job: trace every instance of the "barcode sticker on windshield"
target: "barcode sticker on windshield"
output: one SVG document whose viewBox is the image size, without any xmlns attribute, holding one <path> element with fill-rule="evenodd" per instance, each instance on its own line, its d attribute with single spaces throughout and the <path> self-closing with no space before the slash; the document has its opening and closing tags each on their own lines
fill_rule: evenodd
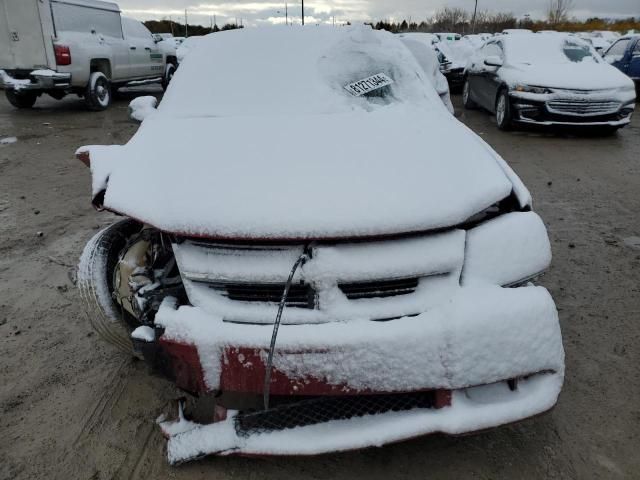
<svg viewBox="0 0 640 480">
<path fill-rule="evenodd" d="M 355 96 L 360 96 L 370 92 L 392 84 L 394 81 L 383 73 L 379 73 L 347 85 L 344 88 Z"/>
</svg>

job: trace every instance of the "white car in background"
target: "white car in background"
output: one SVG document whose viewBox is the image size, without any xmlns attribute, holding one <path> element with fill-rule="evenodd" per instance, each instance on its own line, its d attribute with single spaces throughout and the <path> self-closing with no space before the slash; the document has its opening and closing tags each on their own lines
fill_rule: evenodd
<svg viewBox="0 0 640 480">
<path fill-rule="evenodd" d="M 183 39 L 177 47 L 176 53 L 178 62 L 179 64 L 182 63 L 185 58 L 192 49 L 201 42 L 204 37 L 202 36 L 192 36 Z"/>
<path fill-rule="evenodd" d="M 451 115 L 432 86 L 430 75 L 398 36 L 364 27 L 314 27 L 235 30 L 201 37 L 182 65 L 158 107 L 127 144 L 79 148 L 78 157 L 91 168 L 93 205 L 129 217 L 98 233 L 84 248 L 77 280 L 84 298 L 94 304 L 88 316 L 102 335 L 131 353 L 132 344 L 155 369 L 198 398 L 203 416 L 181 409 L 176 421 L 161 419 L 169 461 L 174 464 L 208 455 L 310 455 L 382 445 L 434 432 L 460 434 L 511 423 L 546 412 L 555 405 L 564 379 L 564 351 L 555 303 L 546 289 L 531 283 L 551 262 L 551 249 L 544 222 L 532 209 L 531 195 L 516 174 L 490 146 Z"/>
<path fill-rule="evenodd" d="M 0 4 L 0 87 L 4 88 L 8 101 L 17 108 L 31 108 L 39 96 L 45 93 L 58 100 L 69 94 L 76 94 L 84 98 L 88 109 L 103 110 L 111 104 L 112 90 L 130 84 L 161 82 L 166 89 L 175 67 L 158 48 L 151 33 L 140 21 L 121 16 L 119 8 L 115 3 L 90 0 L 2 0 Z"/>
<path fill-rule="evenodd" d="M 459 90 L 462 86 L 463 82 L 463 72 L 466 65 L 466 60 L 463 53 L 460 57 L 458 52 L 465 52 L 463 47 L 462 51 L 455 48 L 460 42 L 448 41 L 441 41 L 437 34 L 417 32 L 397 34 L 401 39 L 410 39 L 423 45 L 435 51 L 440 65 L 440 71 L 444 76 L 448 83 L 448 90 L 453 91 Z"/>
<path fill-rule="evenodd" d="M 428 33 L 408 33 L 406 34 L 399 34 L 398 36 L 411 52 L 427 76 L 432 86 L 436 91 L 440 97 L 443 103 L 452 114 L 454 113 L 454 108 L 450 98 L 450 88 L 447 79 L 442 72 L 442 65 L 439 57 L 439 53 L 435 46 L 438 42 L 436 37 Z"/>
</svg>

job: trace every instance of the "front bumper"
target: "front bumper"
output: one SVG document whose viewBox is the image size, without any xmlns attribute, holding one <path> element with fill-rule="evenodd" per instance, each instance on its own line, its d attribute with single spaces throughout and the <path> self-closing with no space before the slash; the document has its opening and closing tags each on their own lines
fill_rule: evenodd
<svg viewBox="0 0 640 480">
<path fill-rule="evenodd" d="M 71 73 L 61 73 L 51 70 L 36 70 L 29 72 L 8 72 L 0 69 L 0 88 L 7 90 L 24 91 L 39 91 L 59 89 L 65 89 L 71 86 Z"/>
<path fill-rule="evenodd" d="M 276 431 L 263 431 L 247 435 L 237 428 L 236 417 L 232 415 L 220 422 L 207 425 L 198 425 L 185 420 L 161 423 L 161 427 L 168 438 L 168 460 L 172 465 L 210 455 L 312 455 L 380 446 L 432 433 L 442 433 L 455 435 L 473 432 L 513 422 L 545 412 L 554 406 L 563 382 L 562 373 L 537 375 L 519 382 L 517 390 L 511 391 L 504 382 L 484 386 L 461 389 L 452 392 L 451 405 L 440 409 L 424 409 L 418 408 L 401 412 L 392 411 L 376 415 L 366 415 L 319 424 Z"/>
<path fill-rule="evenodd" d="M 176 463 L 208 454 L 312 454 L 377 446 L 433 432 L 456 434 L 480 430 L 520 420 L 546 411 L 555 404 L 563 382 L 564 355 L 555 305 L 546 290 L 540 287 L 505 288 L 495 287 L 466 287 L 443 305 L 414 317 L 405 317 L 387 322 L 361 321 L 315 325 L 282 325 L 274 357 L 271 395 L 305 398 L 368 395 L 410 392 L 434 391 L 436 400 L 428 408 L 419 406 L 402 411 L 382 411 L 280 429 L 243 432 L 233 411 L 225 421 L 203 426 L 184 421 L 164 424 L 163 428 L 169 437 L 169 460 Z M 268 326 L 229 324 L 204 313 L 197 307 L 176 307 L 166 300 L 156 317 L 156 324 L 165 329 L 157 335 L 163 365 L 170 366 L 179 385 L 202 393 L 213 391 L 261 394 L 265 371 L 265 360 L 272 329 Z M 508 383 L 516 380 L 518 388 L 510 389 Z"/>
<path fill-rule="evenodd" d="M 613 127 L 621 127 L 630 123 L 635 106 L 634 102 L 619 102 L 619 107 L 613 111 L 600 114 L 584 114 L 567 112 L 553 109 L 549 101 L 535 99 L 534 95 L 521 94 L 512 92 L 510 98 L 514 121 L 526 124 L 549 126 L 592 127 L 608 126 Z"/>
</svg>

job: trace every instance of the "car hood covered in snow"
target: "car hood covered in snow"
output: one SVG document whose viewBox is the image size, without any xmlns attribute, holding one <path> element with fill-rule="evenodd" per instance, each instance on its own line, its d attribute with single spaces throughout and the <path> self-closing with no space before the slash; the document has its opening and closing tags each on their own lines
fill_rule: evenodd
<svg viewBox="0 0 640 480">
<path fill-rule="evenodd" d="M 632 81 L 618 70 L 605 63 L 583 62 L 551 65 L 542 68 L 538 65 L 515 65 L 504 72 L 504 78 L 508 79 L 509 83 L 548 87 L 552 88 L 578 90 L 609 90 L 626 88 L 632 86 Z"/>
<path fill-rule="evenodd" d="M 104 191 L 104 206 L 171 232 L 227 239 L 279 239 L 338 238 L 405 233 L 454 226 L 515 192 L 523 208 L 531 201 L 526 189 L 504 161 L 479 138 L 449 114 L 410 52 L 393 35 L 356 28 L 334 29 L 273 28 L 214 34 L 205 38 L 180 67 L 158 111 L 146 118 L 136 135 L 124 146 L 86 146 L 90 153 L 94 196 Z M 343 86 L 381 72 L 395 80 L 385 95 L 367 98 L 352 96 Z"/>
</svg>

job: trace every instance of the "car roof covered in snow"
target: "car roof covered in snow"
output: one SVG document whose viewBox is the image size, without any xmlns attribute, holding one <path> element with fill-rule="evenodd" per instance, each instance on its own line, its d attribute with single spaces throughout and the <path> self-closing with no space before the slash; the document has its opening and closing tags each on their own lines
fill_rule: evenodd
<svg viewBox="0 0 640 480">
<path fill-rule="evenodd" d="M 94 195 L 104 191 L 104 207 L 139 219 L 167 231 L 221 238 L 336 238 L 404 233 L 453 226 L 516 191 L 523 206 L 530 201 L 527 190 L 500 157 L 483 141 L 451 116 L 409 50 L 394 35 L 365 28 L 280 27 L 216 33 L 203 38 L 180 66 L 157 112 L 147 117 L 134 137 L 124 146 L 89 147 Z M 379 74 L 393 82 L 364 95 L 354 95 L 344 87 Z"/>
</svg>

